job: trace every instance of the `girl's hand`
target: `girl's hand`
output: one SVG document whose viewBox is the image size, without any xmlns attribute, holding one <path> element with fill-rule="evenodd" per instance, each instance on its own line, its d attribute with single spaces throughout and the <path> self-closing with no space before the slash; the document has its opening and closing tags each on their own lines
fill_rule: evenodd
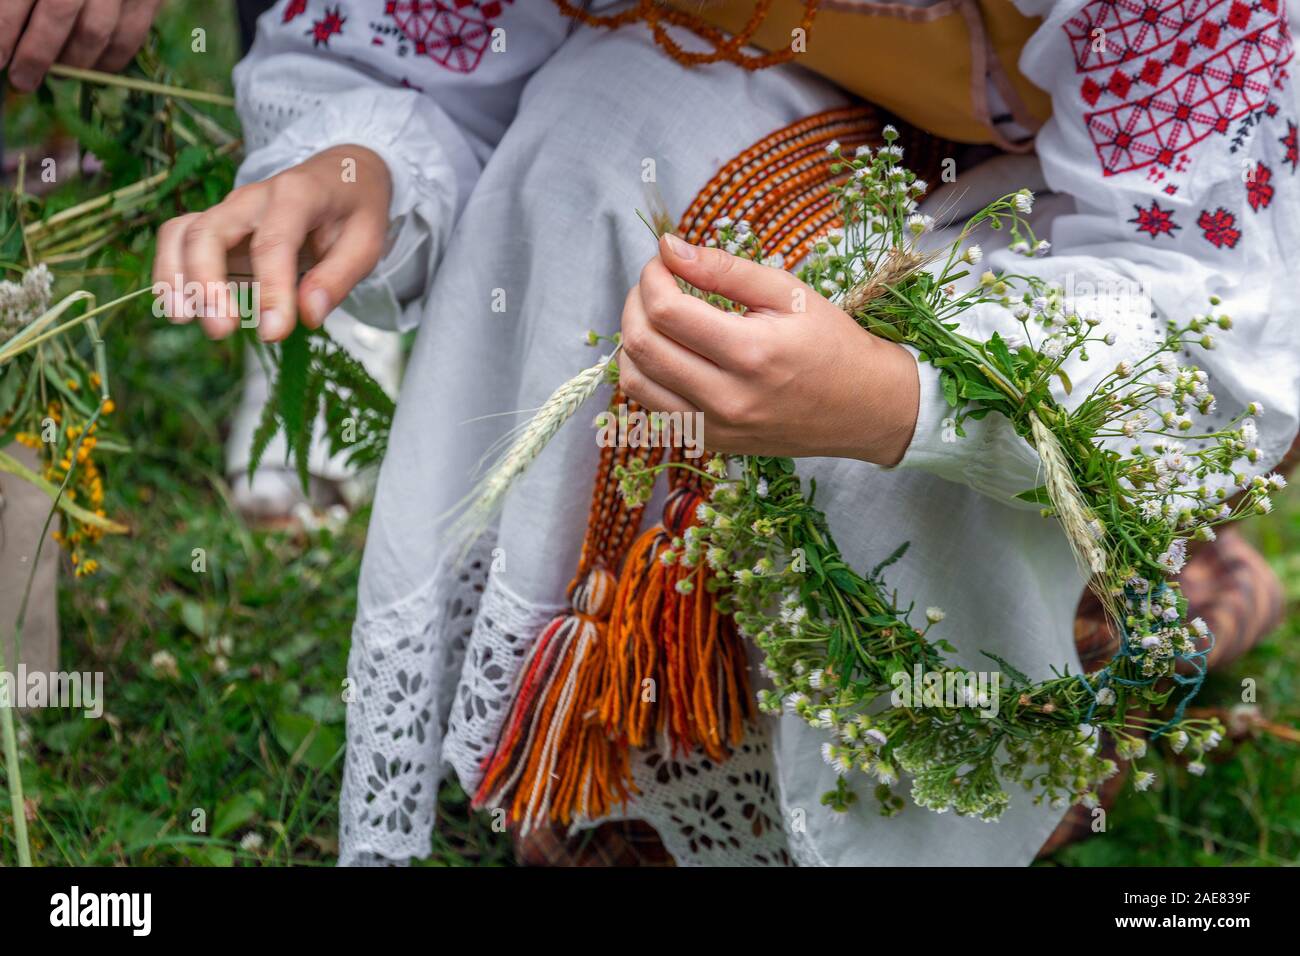
<svg viewBox="0 0 1300 956">
<path fill-rule="evenodd" d="M 279 341 L 290 334 L 299 315 L 306 326 L 314 329 L 379 262 L 387 233 L 391 178 L 384 161 L 372 151 L 356 144 L 333 147 L 269 179 L 233 190 L 217 207 L 171 219 L 160 228 L 153 274 L 155 290 L 165 295 L 164 312 L 176 323 L 195 317 L 185 309 L 188 285 L 202 291 L 201 325 L 210 338 L 224 338 L 241 323 L 237 303 L 224 293 L 228 279 L 228 253 L 248 238 L 259 313 L 253 317 L 262 341 Z M 304 247 L 318 260 L 298 282 L 298 258 Z"/>
<path fill-rule="evenodd" d="M 919 408 L 919 382 L 915 359 L 902 347 L 865 332 L 851 317 L 787 272 L 664 235 L 658 256 L 648 263 L 626 301 L 622 319 L 623 351 L 618 361 L 623 392 L 652 411 L 704 412 L 704 443 L 709 450 L 738 454 L 855 458 L 887 466 L 898 464 L 911 440 Z M 704 292 L 715 292 L 749 308 L 744 316 L 726 313 L 679 289 L 675 275 Z"/>
</svg>

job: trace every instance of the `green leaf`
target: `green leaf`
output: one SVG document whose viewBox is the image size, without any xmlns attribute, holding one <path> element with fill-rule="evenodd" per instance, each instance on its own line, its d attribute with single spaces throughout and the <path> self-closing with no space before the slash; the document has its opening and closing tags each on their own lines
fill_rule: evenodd
<svg viewBox="0 0 1300 956">
<path fill-rule="evenodd" d="M 958 387 L 958 382 L 955 376 L 948 371 L 944 371 L 940 377 L 940 382 L 945 399 L 950 407 L 955 407 L 959 404 Z"/>
<path fill-rule="evenodd" d="M 1009 348 L 999 334 L 995 332 L 988 343 L 988 349 L 996 360 L 996 364 L 1000 366 L 1002 370 L 1010 374 L 1014 374 L 1014 363 Z"/>
<path fill-rule="evenodd" d="M 318 771 L 326 768 L 342 750 L 344 742 L 343 732 L 340 728 L 323 725 L 312 718 L 302 714 L 280 712 L 273 719 L 273 729 L 277 742 L 289 755 L 308 767 Z"/>
<path fill-rule="evenodd" d="M 1046 487 L 1047 486 L 1043 485 L 1020 493 L 1014 497 L 1018 500 L 1046 506 L 1051 506 L 1052 503 Z"/>
<path fill-rule="evenodd" d="M 281 345 L 279 371 L 276 387 L 276 399 L 279 417 L 283 425 L 288 445 L 287 456 L 310 446 L 312 420 L 306 417 L 305 410 L 308 397 L 308 382 L 311 353 L 306 327 L 299 323 Z M 309 493 L 308 482 L 305 477 L 306 463 L 299 454 L 298 469 L 304 492 Z"/>
<path fill-rule="evenodd" d="M 835 568 L 827 572 L 828 579 L 843 592 L 854 594 L 859 594 L 858 579 L 852 572 L 843 568 Z"/>
<path fill-rule="evenodd" d="M 159 201 L 169 196 L 199 174 L 211 156 L 211 151 L 203 146 L 195 145 L 186 147 L 179 152 L 166 178 L 159 188 L 158 197 Z"/>
<path fill-rule="evenodd" d="M 910 541 L 905 541 L 898 547 L 886 558 L 873 568 L 869 577 L 873 579 L 879 578 L 881 572 L 886 568 L 892 565 L 902 558 L 910 546 Z"/>
<path fill-rule="evenodd" d="M 962 383 L 960 395 L 968 399 L 983 401 L 1002 401 L 1006 398 L 1005 394 L 971 379 L 968 379 Z"/>
<path fill-rule="evenodd" d="M 214 815 L 210 835 L 218 839 L 248 824 L 257 816 L 265 799 L 261 791 L 253 790 L 235 796 L 219 804 Z"/>
<path fill-rule="evenodd" d="M 989 658 L 998 664 L 1010 680 L 1015 687 L 1029 686 L 1031 682 L 1028 676 L 1011 665 L 998 655 L 985 651 L 980 651 L 982 655 Z"/>
<path fill-rule="evenodd" d="M 268 446 L 280 429 L 280 421 L 278 416 L 276 403 L 269 401 L 264 405 L 261 418 L 252 439 L 248 469 L 248 480 L 251 486 L 252 479 Z"/>
</svg>

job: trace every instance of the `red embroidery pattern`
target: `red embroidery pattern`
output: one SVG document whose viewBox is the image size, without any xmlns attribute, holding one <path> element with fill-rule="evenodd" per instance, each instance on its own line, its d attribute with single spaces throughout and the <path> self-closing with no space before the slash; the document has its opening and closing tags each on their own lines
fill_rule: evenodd
<svg viewBox="0 0 1300 956">
<path fill-rule="evenodd" d="M 340 14 L 340 8 L 337 4 L 334 8 L 326 8 L 324 17 L 313 22 L 313 26 L 307 31 L 307 35 L 312 37 L 314 47 L 324 46 L 328 47 L 330 38 L 335 35 L 341 34 L 343 26 L 348 19 Z"/>
<path fill-rule="evenodd" d="M 1259 161 L 1250 173 L 1246 183 L 1247 201 L 1253 211 L 1258 212 L 1263 208 L 1268 207 L 1274 196 L 1275 189 L 1271 184 L 1272 172 L 1270 167 Z"/>
<path fill-rule="evenodd" d="M 1134 208 L 1137 215 L 1128 221 L 1136 224 L 1136 232 L 1148 234 L 1153 240 L 1162 235 L 1172 236 L 1174 231 L 1183 228 L 1173 220 L 1173 210 L 1162 209 L 1154 199 L 1148 209 L 1136 204 Z"/>
<path fill-rule="evenodd" d="M 282 23 L 288 23 L 306 11 L 307 7 L 307 0 L 290 0 L 283 11 L 282 18 Z"/>
<path fill-rule="evenodd" d="M 396 43 L 398 56 L 404 56 L 413 51 L 416 55 L 428 57 L 447 69 L 459 73 L 472 73 L 480 63 L 490 43 L 495 20 L 502 14 L 505 4 L 513 4 L 513 0 L 391 0 L 385 0 L 384 13 L 392 22 L 370 24 L 375 35 L 371 42 L 382 47 L 389 38 Z"/>
<path fill-rule="evenodd" d="M 1172 166 L 1179 154 L 1214 134 L 1227 134 L 1233 121 L 1266 107 L 1270 93 L 1288 75 L 1283 68 L 1294 55 L 1283 0 L 1094 0 L 1063 25 L 1075 56 L 1077 72 L 1085 74 L 1079 93 L 1088 106 L 1100 108 L 1083 116 L 1105 175 L 1114 175 L 1154 164 Z"/>
<path fill-rule="evenodd" d="M 1283 161 L 1290 164 L 1294 175 L 1297 170 L 1297 165 L 1300 161 L 1300 141 L 1298 141 L 1298 128 L 1295 122 L 1288 121 L 1286 134 L 1279 140 L 1285 151 Z"/>
<path fill-rule="evenodd" d="M 1225 247 L 1231 249 L 1235 247 L 1241 236 L 1240 230 L 1236 229 L 1236 217 L 1221 206 L 1212 213 L 1207 210 L 1202 211 L 1197 221 L 1198 227 L 1202 229 L 1205 239 L 1217 248 L 1221 249 Z"/>
</svg>

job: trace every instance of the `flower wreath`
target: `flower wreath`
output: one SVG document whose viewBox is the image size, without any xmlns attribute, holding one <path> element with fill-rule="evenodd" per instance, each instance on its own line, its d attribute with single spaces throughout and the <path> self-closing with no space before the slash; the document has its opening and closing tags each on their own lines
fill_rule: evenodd
<svg viewBox="0 0 1300 956">
<path fill-rule="evenodd" d="M 1121 637 L 1115 658 L 1092 675 L 1071 674 L 1067 664 L 1050 680 L 1034 682 L 1005 660 L 988 653 L 1006 679 L 993 702 L 975 672 L 946 660 L 955 647 L 929 635 L 944 613 L 931 607 L 919 629 L 886 584 L 882 573 L 904 553 L 906 544 L 864 575 L 845 562 L 827 522 L 786 457 L 716 456 L 704 472 L 714 489 L 658 560 L 710 572 L 679 576 L 675 587 L 685 595 L 703 580 L 714 601 L 765 654 L 762 670 L 773 686 L 757 693 L 761 711 L 793 714 L 828 733 L 822 755 L 840 776 L 822 803 L 842 812 L 857 798 L 846 778 L 855 770 L 874 776 L 882 812 L 894 814 L 905 804 L 894 788 L 907 773 L 913 802 L 932 810 L 995 820 L 1009 804 L 1008 784 L 1018 783 L 1057 806 L 1097 803 L 1097 787 L 1119 769 L 1099 752 L 1103 733 L 1113 736 L 1121 759 L 1144 757 L 1147 738 L 1166 736 L 1196 774 L 1224 734 L 1218 720 L 1188 718 L 1184 710 L 1201 686 L 1213 638 L 1202 619 L 1191 619 L 1177 581 L 1190 542 L 1214 540 L 1216 526 L 1271 508 L 1270 493 L 1286 485 L 1281 475 L 1249 478 L 1233 466 L 1258 461 L 1254 403 L 1219 430 L 1197 430 L 1194 417 L 1216 409 L 1206 372 L 1175 357 L 1192 346 L 1213 348 L 1213 333 L 1232 327 L 1213 297 L 1209 313 L 1167 323 L 1162 343 L 1145 357 L 1118 363 L 1080 403 L 1068 409 L 1051 394 L 1053 380 L 1072 390 L 1063 363 L 1116 339 L 1068 307 L 1062 287 L 1030 275 L 984 273 L 964 294 L 955 287 L 983 257 L 978 245 L 966 245 L 976 229 L 1009 230 L 1012 251 L 1033 257 L 1050 251 L 1026 222 L 1034 201 L 1027 189 L 1002 197 L 971 217 L 951 244 L 924 252 L 918 242 L 934 225 L 916 206 L 927 187 L 903 166 L 897 131 L 886 126 L 882 148 L 860 147 L 851 157 L 831 143 L 832 173 L 848 173 L 835 192 L 844 227 L 820 241 L 798 276 L 874 334 L 912 347 L 936 369 L 952 414 L 943 427 L 959 440 L 965 422 L 1000 413 L 1040 455 L 1045 482 L 1019 495 L 1057 519 Z M 474 534 L 552 434 L 616 367 L 616 352 L 558 389 L 488 476 L 459 523 L 461 533 Z M 1009 309 L 1022 333 L 980 341 L 959 332 L 959 314 L 986 302 Z M 692 466 L 673 460 L 615 468 L 623 497 L 634 506 L 648 500 L 658 471 Z M 716 222 L 716 240 L 727 252 L 763 261 L 757 237 L 745 222 Z M 686 287 L 688 291 L 738 314 L 733 302 Z M 1155 775 L 1144 769 L 1133 778 L 1139 790 L 1149 787 Z"/>
</svg>

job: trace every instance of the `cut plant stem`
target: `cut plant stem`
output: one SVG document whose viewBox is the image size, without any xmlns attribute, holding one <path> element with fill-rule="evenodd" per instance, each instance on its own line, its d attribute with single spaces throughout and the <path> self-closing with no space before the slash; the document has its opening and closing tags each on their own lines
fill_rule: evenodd
<svg viewBox="0 0 1300 956">
<path fill-rule="evenodd" d="M 131 77 L 125 77 L 93 70 L 83 69 L 55 63 L 48 70 L 49 75 L 63 78 L 145 92 L 182 99 L 186 99 L 233 108 L 235 104 L 234 98 L 227 95 L 188 89 Z"/>
</svg>

